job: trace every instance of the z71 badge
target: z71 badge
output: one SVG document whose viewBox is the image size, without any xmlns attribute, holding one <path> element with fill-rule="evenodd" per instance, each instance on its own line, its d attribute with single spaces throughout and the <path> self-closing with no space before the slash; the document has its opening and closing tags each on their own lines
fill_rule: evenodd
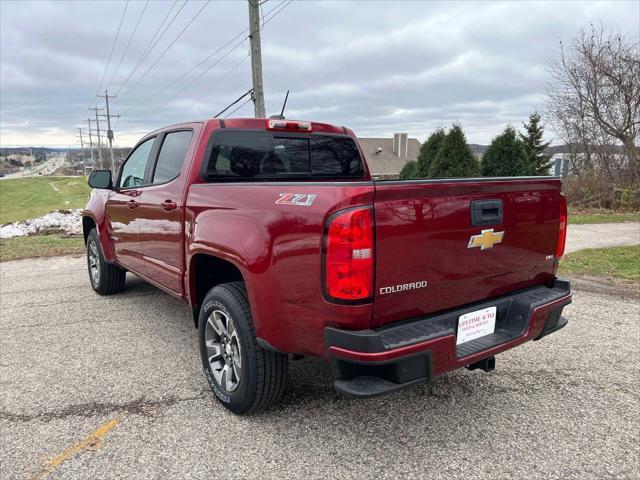
<svg viewBox="0 0 640 480">
<path fill-rule="evenodd" d="M 279 204 L 291 205 L 304 206 L 311 206 L 316 198 L 316 194 L 285 193 L 280 193 L 280 198 L 274 203 Z"/>
</svg>

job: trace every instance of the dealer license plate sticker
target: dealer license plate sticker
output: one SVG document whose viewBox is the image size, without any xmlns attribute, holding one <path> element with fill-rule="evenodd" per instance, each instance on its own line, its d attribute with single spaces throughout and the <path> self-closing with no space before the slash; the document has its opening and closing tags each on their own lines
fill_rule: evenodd
<svg viewBox="0 0 640 480">
<path fill-rule="evenodd" d="M 460 316 L 458 322 L 457 345 L 494 333 L 497 308 L 494 306 L 468 313 Z"/>
</svg>

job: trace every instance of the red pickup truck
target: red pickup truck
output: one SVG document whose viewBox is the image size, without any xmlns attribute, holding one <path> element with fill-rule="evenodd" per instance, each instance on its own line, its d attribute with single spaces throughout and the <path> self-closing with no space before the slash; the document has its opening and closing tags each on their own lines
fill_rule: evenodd
<svg viewBox="0 0 640 480">
<path fill-rule="evenodd" d="M 109 171 L 92 171 L 88 183 L 94 188 L 82 216 L 90 282 L 96 292 L 105 296 L 123 290 L 127 270 L 190 305 L 198 331 L 203 367 L 212 390 L 223 405 L 237 413 L 255 412 L 279 401 L 286 386 L 289 355 L 321 356 L 334 366 L 336 390 L 351 397 L 372 397 L 425 381 L 458 367 L 493 371 L 496 354 L 530 340 L 537 340 L 567 325 L 561 310 L 572 301 L 569 284 L 554 275 L 565 244 L 567 213 L 560 180 L 552 177 L 379 180 L 372 178 L 354 132 L 344 127 L 319 123 L 273 119 L 213 119 L 163 128 L 144 137 L 128 156 L 114 181 Z"/>
</svg>

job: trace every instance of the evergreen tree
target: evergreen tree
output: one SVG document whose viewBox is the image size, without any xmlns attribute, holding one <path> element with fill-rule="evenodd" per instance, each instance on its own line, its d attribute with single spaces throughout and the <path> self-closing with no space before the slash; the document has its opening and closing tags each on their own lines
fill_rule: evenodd
<svg viewBox="0 0 640 480">
<path fill-rule="evenodd" d="M 408 161 L 404 166 L 400 172 L 399 177 L 401 179 L 408 179 L 417 178 L 416 176 L 416 172 L 417 162 L 415 161 Z"/>
<path fill-rule="evenodd" d="M 479 163 L 467 144 L 466 139 L 461 127 L 458 125 L 454 125 L 442 142 L 441 148 L 438 151 L 429 168 L 429 177 L 472 177 L 479 175 Z"/>
<path fill-rule="evenodd" d="M 544 131 L 544 127 L 540 124 L 541 118 L 537 111 L 530 115 L 528 124 L 523 124 L 526 134 L 519 133 L 519 136 L 524 145 L 529 161 L 532 166 L 532 170 L 531 174 L 536 175 L 548 175 L 552 164 L 551 159 L 551 155 L 544 153 L 551 142 L 542 142 Z"/>
<path fill-rule="evenodd" d="M 505 131 L 494 139 L 485 153 L 482 159 L 481 168 L 483 176 L 524 176 L 532 174 L 532 167 L 530 163 L 523 143 L 517 138 L 515 130 L 509 126 Z"/>
<path fill-rule="evenodd" d="M 433 132 L 421 147 L 417 160 L 416 174 L 418 178 L 425 178 L 429 176 L 429 172 L 430 166 L 438 152 L 446 136 L 444 129 L 440 128 Z"/>
</svg>

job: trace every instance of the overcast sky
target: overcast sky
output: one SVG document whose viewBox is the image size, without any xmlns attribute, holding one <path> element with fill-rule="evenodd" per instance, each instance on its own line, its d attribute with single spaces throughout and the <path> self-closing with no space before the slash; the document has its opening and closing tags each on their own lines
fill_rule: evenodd
<svg viewBox="0 0 640 480">
<path fill-rule="evenodd" d="M 570 42 L 581 28 L 596 20 L 637 39 L 640 34 L 640 4 L 639 0 L 606 2 L 470 2 L 294 1 L 268 0 L 261 6 L 266 22 L 262 31 L 263 63 L 267 114 L 279 112 L 286 89 L 291 90 L 286 117 L 349 125 L 359 136 L 389 136 L 395 132 L 406 132 L 422 141 L 434 128 L 460 122 L 471 143 L 487 143 L 509 123 L 519 128 L 530 112 L 541 107 L 548 63 L 558 55 L 559 41 Z M 117 145 L 133 145 L 143 133 L 168 124 L 213 116 L 252 86 L 246 34 L 248 11 L 246 1 L 151 0 L 144 11 L 146 1 L 43 1 L 33 2 L 0 0 L 0 145 L 75 145 L 78 125 L 86 129 L 89 107 L 104 103 L 95 97 L 98 89 L 117 95 L 111 111 L 122 116 L 114 125 Z M 247 102 L 233 116 L 252 116 L 253 106 Z M 103 77 L 121 18 L 122 24 L 109 64 Z M 155 47 L 147 49 L 157 31 Z M 146 49 L 148 54 L 135 70 Z"/>
</svg>

